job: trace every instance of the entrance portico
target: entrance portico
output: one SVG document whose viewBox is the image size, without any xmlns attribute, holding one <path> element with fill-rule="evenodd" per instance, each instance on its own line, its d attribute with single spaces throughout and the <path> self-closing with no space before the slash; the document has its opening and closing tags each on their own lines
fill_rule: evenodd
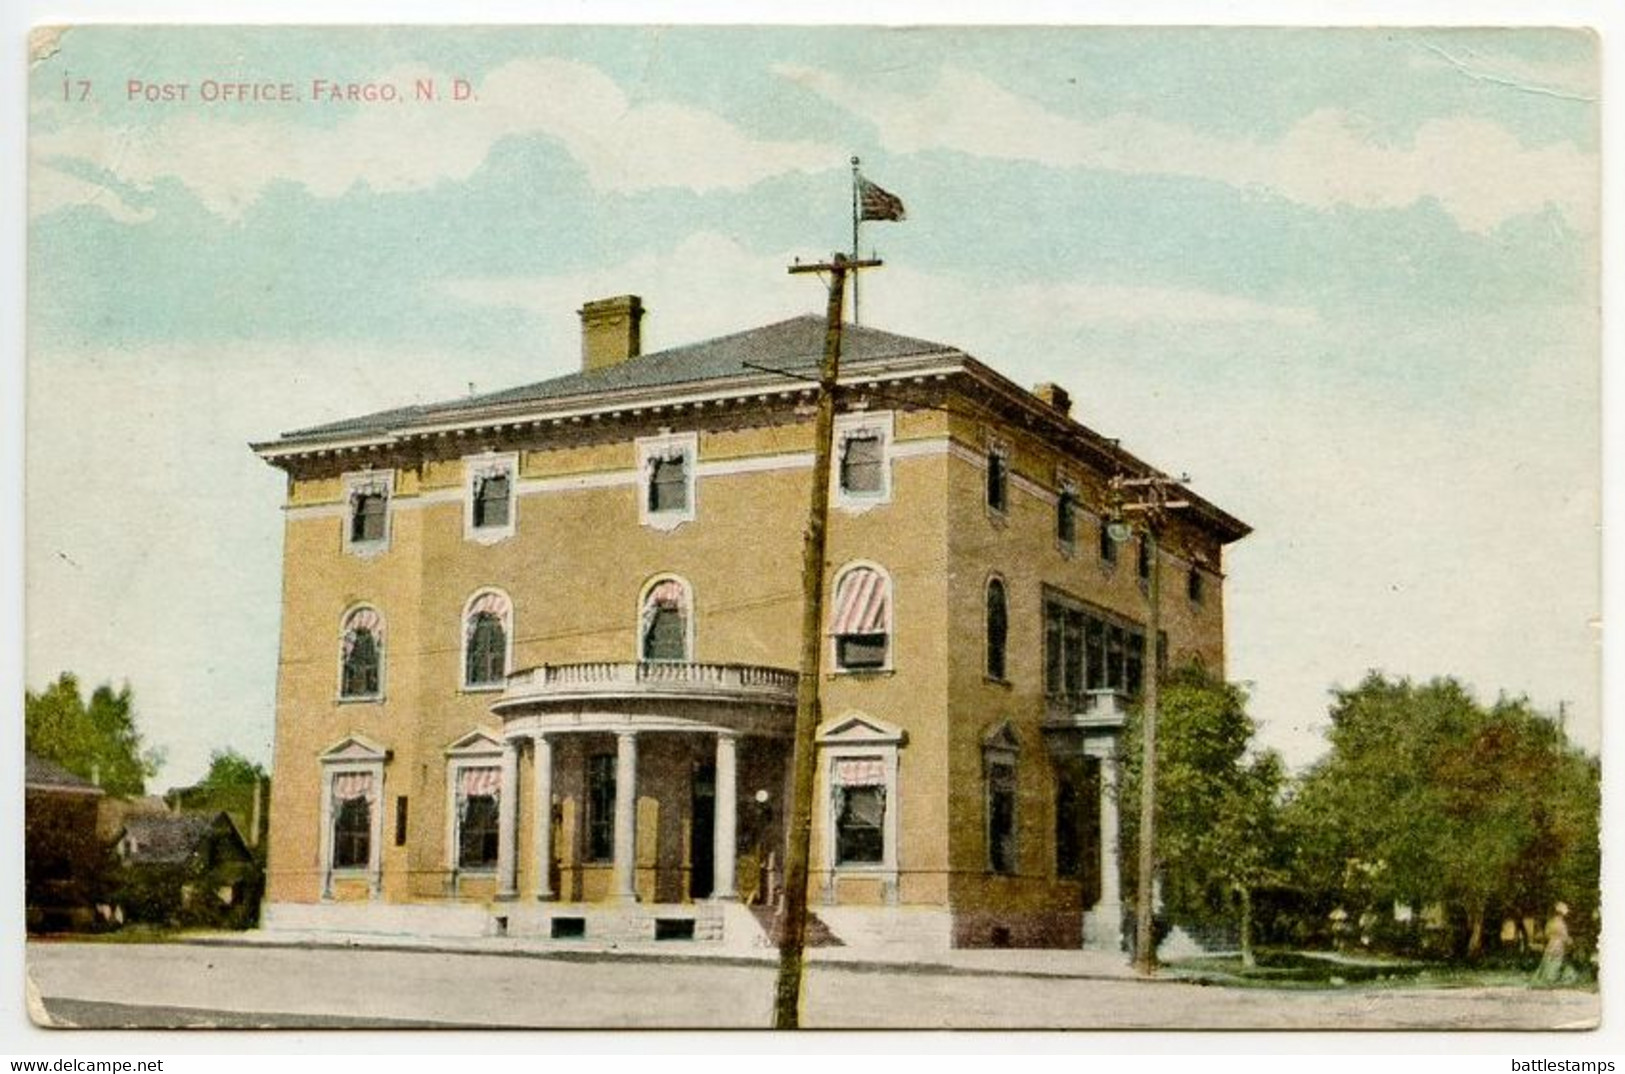
<svg viewBox="0 0 1625 1074">
<path fill-rule="evenodd" d="M 1089 857 L 1081 871 L 1095 880 L 1086 886 L 1082 940 L 1086 949 L 1120 952 L 1124 942 L 1119 839 L 1120 743 L 1127 716 L 1125 696 L 1113 690 L 1087 690 L 1081 711 L 1053 711 L 1042 726 L 1050 754 L 1059 766 L 1085 765 L 1093 778 L 1084 782 L 1096 790 L 1094 800 L 1081 799 L 1077 804 L 1086 811 L 1093 837 L 1084 849 Z"/>
<path fill-rule="evenodd" d="M 497 898 L 558 903 L 691 903 L 697 894 L 722 903 L 739 898 L 741 753 L 753 783 L 748 793 L 781 801 L 795 704 L 796 672 L 742 665 L 643 662 L 548 665 L 514 673 L 492 710 L 502 718 L 503 760 Z M 521 892 L 518 832 L 526 822 L 531 832 L 530 890 Z M 530 817 L 520 816 L 520 756 L 527 747 L 531 757 Z M 778 846 L 781 832 L 752 831 L 752 846 Z M 696 847 L 693 840 L 707 833 L 706 846 Z M 706 817 L 696 815 L 703 803 L 711 806 Z M 709 885 L 700 875 L 709 864 Z"/>
</svg>

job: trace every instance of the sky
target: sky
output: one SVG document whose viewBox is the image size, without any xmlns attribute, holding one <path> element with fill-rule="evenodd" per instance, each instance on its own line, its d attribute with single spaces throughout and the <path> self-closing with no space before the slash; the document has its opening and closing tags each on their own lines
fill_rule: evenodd
<svg viewBox="0 0 1625 1074">
<path fill-rule="evenodd" d="M 822 289 L 783 270 L 849 242 L 849 157 L 908 206 L 906 222 L 867 225 L 863 241 L 887 262 L 862 287 L 864 324 L 959 346 L 1022 384 L 1062 383 L 1080 420 L 1156 465 L 1192 476 L 1195 489 L 1256 528 L 1226 555 L 1228 676 L 1248 684 L 1261 741 L 1301 768 L 1323 752 L 1329 692 L 1377 669 L 1396 676 L 1457 675 L 1484 700 L 1524 694 L 1593 750 L 1600 741 L 1599 69 L 1596 38 L 1569 30 L 667 27 L 465 29 L 79 28 L 41 46 L 29 79 L 25 681 L 38 690 L 62 671 L 131 685 L 145 739 L 168 754 L 157 787 L 195 780 L 217 747 L 270 761 L 280 589 L 283 475 L 251 455 L 247 443 L 344 415 L 540 380 L 578 367 L 580 302 L 630 291 L 644 297 L 646 350 L 823 310 Z M 401 100 L 333 100 L 351 85 L 396 87 Z M 222 87 L 247 85 L 273 100 L 224 101 Z M 436 100 L 413 100 L 418 80 L 434 80 Z"/>
</svg>

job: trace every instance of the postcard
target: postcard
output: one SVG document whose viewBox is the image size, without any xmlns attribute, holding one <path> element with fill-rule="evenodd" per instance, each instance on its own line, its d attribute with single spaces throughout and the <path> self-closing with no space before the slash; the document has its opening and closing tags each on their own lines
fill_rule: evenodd
<svg viewBox="0 0 1625 1074">
<path fill-rule="evenodd" d="M 1586 29 L 985 26 L 212 26 L 40 25 L 30 36 L 26 448 L 26 965 L 32 1019 L 50 1028 L 1594 1029 L 1600 1021 L 1600 39 Z"/>
</svg>

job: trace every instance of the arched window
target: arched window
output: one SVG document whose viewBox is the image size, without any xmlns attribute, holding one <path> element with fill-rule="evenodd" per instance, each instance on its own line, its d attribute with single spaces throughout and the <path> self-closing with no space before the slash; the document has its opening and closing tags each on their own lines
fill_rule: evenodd
<svg viewBox="0 0 1625 1074">
<path fill-rule="evenodd" d="M 989 678 L 1001 681 L 1006 680 L 1007 666 L 1008 605 L 1005 586 L 1001 578 L 995 577 L 988 581 L 986 592 L 986 673 Z"/>
<path fill-rule="evenodd" d="M 377 698 L 382 692 L 383 630 L 382 617 L 374 608 L 364 606 L 353 609 L 344 619 L 342 635 L 340 687 L 340 698 L 351 699 Z"/>
<path fill-rule="evenodd" d="M 506 596 L 497 591 L 488 591 L 477 596 L 470 602 L 464 617 L 464 687 L 469 688 L 501 687 L 507 671 L 510 628 L 511 606 Z"/>
<path fill-rule="evenodd" d="M 684 662 L 691 659 L 691 622 L 689 590 L 687 584 L 679 578 L 667 577 L 656 580 L 647 588 L 641 601 L 639 631 L 639 656 L 642 661 Z"/>
<path fill-rule="evenodd" d="M 837 578 L 830 630 L 834 643 L 836 666 L 844 670 L 874 670 L 888 668 L 890 661 L 889 643 L 892 628 L 890 580 L 881 568 L 867 565 L 854 565 L 845 569 Z"/>
</svg>

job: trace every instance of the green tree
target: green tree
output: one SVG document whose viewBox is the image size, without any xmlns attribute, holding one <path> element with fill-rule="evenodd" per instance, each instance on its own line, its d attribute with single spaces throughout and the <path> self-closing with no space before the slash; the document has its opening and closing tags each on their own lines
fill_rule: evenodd
<svg viewBox="0 0 1625 1074">
<path fill-rule="evenodd" d="M 136 728 L 132 692 L 127 684 L 116 692 L 107 683 L 95 688 L 87 704 L 81 694 L 77 677 L 67 672 L 39 694 L 25 691 L 25 741 L 27 750 L 53 761 L 75 774 L 98 782 L 110 795 L 137 796 L 144 793 L 145 780 L 155 774 L 162 763 L 161 751 L 143 748 L 142 739 Z"/>
<path fill-rule="evenodd" d="M 1487 926 L 1501 915 L 1542 918 L 1559 897 L 1589 910 L 1596 906 L 1597 805 L 1595 765 L 1565 742 L 1559 728 L 1520 699 L 1481 706 L 1460 683 L 1444 677 L 1421 685 L 1372 673 L 1356 689 L 1337 692 L 1331 711 L 1330 754 L 1308 773 L 1288 809 L 1287 824 L 1301 842 L 1300 882 L 1357 910 L 1381 913 L 1394 901 L 1442 905 L 1460 920 L 1461 945 L 1470 959 L 1482 954 Z"/>
<path fill-rule="evenodd" d="M 230 815 L 242 834 L 255 846 L 257 853 L 263 853 L 265 828 L 268 805 L 268 776 L 263 766 L 250 760 L 233 748 L 212 750 L 210 768 L 202 780 L 191 787 L 179 788 L 171 792 L 177 806 L 183 810 L 208 812 L 225 811 Z M 261 830 L 257 834 L 251 830 L 257 815 Z M 256 794 L 260 797 L 258 811 L 255 807 Z"/>
<path fill-rule="evenodd" d="M 1283 776 L 1282 760 L 1272 751 L 1248 757 L 1256 725 L 1247 714 L 1245 692 L 1194 666 L 1170 672 L 1161 685 L 1157 726 L 1156 833 L 1154 852 L 1165 908 L 1172 917 L 1196 923 L 1234 923 L 1238 928 L 1245 962 L 1253 962 L 1254 894 L 1260 887 L 1276 883 L 1282 875 L 1277 809 Z M 1123 834 L 1129 860 L 1136 860 L 1142 750 L 1142 713 L 1134 712 L 1124 735 Z"/>
</svg>

